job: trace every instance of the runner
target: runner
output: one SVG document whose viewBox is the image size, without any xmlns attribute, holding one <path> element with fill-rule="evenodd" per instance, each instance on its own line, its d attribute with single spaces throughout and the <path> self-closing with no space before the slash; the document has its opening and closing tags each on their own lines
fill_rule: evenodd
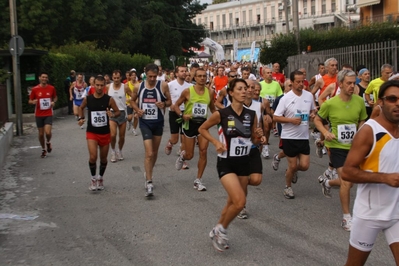
<svg viewBox="0 0 399 266">
<path fill-rule="evenodd" d="M 353 212 L 353 228 L 350 234 L 350 242 L 347 260 L 345 265 L 364 265 L 375 243 L 376 237 L 381 230 L 384 234 L 394 258 L 396 265 L 399 265 L 399 165 L 397 161 L 397 156 L 393 156 L 399 149 L 399 114 L 398 110 L 399 88 L 399 81 L 388 81 L 381 85 L 378 96 L 378 103 L 381 107 L 381 114 L 374 119 L 369 119 L 361 129 L 356 134 L 342 171 L 342 178 L 347 182 L 358 183 Z"/>
<path fill-rule="evenodd" d="M 40 84 L 32 88 L 31 93 L 29 97 L 29 104 L 35 105 L 35 115 L 36 123 L 38 130 L 38 136 L 39 140 L 42 150 L 41 158 L 45 158 L 47 155 L 47 153 L 51 153 L 52 149 L 51 139 L 52 135 L 53 108 L 58 99 L 55 88 L 51 85 L 48 84 L 48 73 L 42 71 L 39 76 L 39 80 Z"/>
<path fill-rule="evenodd" d="M 185 135 L 184 142 L 185 150 L 182 150 L 176 161 L 176 169 L 180 170 L 186 160 L 191 160 L 194 155 L 194 150 L 196 139 L 198 140 L 199 154 L 197 177 L 194 182 L 194 189 L 201 191 L 206 191 L 206 187 L 202 183 L 202 176 L 207 163 L 207 156 L 208 140 L 199 134 L 198 129 L 206 120 L 208 116 L 208 109 L 213 113 L 215 111 L 213 91 L 205 87 L 206 81 L 206 72 L 200 67 L 195 73 L 196 84 L 184 90 L 174 106 L 174 110 L 178 116 L 182 118 L 183 122 L 183 134 Z M 184 103 L 185 108 L 183 113 L 180 109 L 179 106 Z"/>
<path fill-rule="evenodd" d="M 146 80 L 141 83 L 136 85 L 132 94 L 131 102 L 134 110 L 139 117 L 139 125 L 142 134 L 145 151 L 144 167 L 145 169 L 145 186 L 146 192 L 145 196 L 149 197 L 153 196 L 153 169 L 157 159 L 159 146 L 162 138 L 164 123 L 164 110 L 171 105 L 171 99 L 167 83 L 163 81 L 157 80 L 159 70 L 157 64 L 148 64 L 145 68 Z"/>
<path fill-rule="evenodd" d="M 121 114 L 117 118 L 111 117 L 109 124 L 110 124 L 111 136 L 111 158 L 110 160 L 113 164 L 117 161 L 125 160 L 124 159 L 122 151 L 125 141 L 126 125 L 127 118 L 126 113 L 126 94 L 131 96 L 132 92 L 129 87 L 121 82 L 121 70 L 113 70 L 112 77 L 113 83 L 110 83 L 107 87 L 108 95 L 113 98 Z M 118 130 L 119 134 L 118 149 L 115 149 Z M 115 111 L 113 108 L 111 111 Z"/>
<path fill-rule="evenodd" d="M 333 167 L 337 169 L 338 176 L 339 178 L 331 180 L 323 175 L 318 177 L 319 182 L 322 187 L 322 192 L 325 197 L 331 198 L 330 190 L 331 186 L 340 186 L 340 198 L 343 215 L 342 226 L 344 230 L 349 231 L 351 230 L 352 219 L 349 208 L 350 202 L 350 190 L 352 183 L 342 180 L 342 168 L 352 143 L 353 138 L 359 127 L 365 122 L 367 115 L 363 99 L 357 95 L 353 95 L 356 79 L 356 75 L 354 71 L 350 70 L 341 70 L 338 74 L 338 84 L 341 89 L 340 94 L 326 101 L 322 104 L 314 123 L 318 129 L 325 137 L 324 145 L 330 150 L 330 160 Z M 331 132 L 325 128 L 322 121 L 328 119 L 331 124 Z"/>
<path fill-rule="evenodd" d="M 138 120 L 137 114 L 134 114 L 133 109 L 131 106 L 131 98 L 129 94 L 126 94 L 126 100 L 127 120 L 127 131 L 131 130 L 134 136 L 138 136 L 137 132 Z M 129 75 L 130 79 L 126 84 L 130 90 L 131 91 L 133 92 L 134 86 L 138 85 L 139 83 L 137 80 L 137 74 L 135 69 L 134 68 L 130 70 Z"/>
<path fill-rule="evenodd" d="M 244 185 L 247 181 L 250 173 L 248 166 L 250 163 L 250 152 L 252 144 L 258 145 L 263 135 L 262 129 L 257 126 L 257 121 L 256 112 L 243 107 L 246 96 L 247 85 L 244 79 L 234 79 L 229 84 L 228 94 L 232 104 L 228 107 L 213 113 L 211 117 L 201 125 L 199 131 L 201 137 L 211 142 L 215 147 L 218 154 L 217 165 L 220 180 L 228 195 L 227 203 L 223 209 L 218 223 L 212 230 L 209 235 L 216 250 L 223 251 L 229 248 L 227 236 L 227 228 L 231 222 L 245 206 L 246 199 Z M 210 135 L 209 129 L 218 123 L 219 141 Z"/>
<path fill-rule="evenodd" d="M 82 73 L 78 73 L 76 77 L 76 81 L 72 82 L 72 83 L 69 90 L 70 96 L 70 100 L 73 101 L 73 111 L 76 118 L 78 118 L 78 110 L 85 96 L 85 90 L 87 86 L 83 79 L 83 75 Z"/>
<path fill-rule="evenodd" d="M 288 168 L 285 175 L 286 186 L 283 192 L 284 196 L 288 199 L 295 199 L 294 193 L 291 187 L 291 182 L 296 184 L 297 180 L 296 171 L 306 171 L 309 167 L 310 160 L 309 133 L 309 119 L 313 119 L 315 112 L 314 100 L 311 93 L 303 89 L 304 74 L 299 71 L 295 71 L 290 74 L 290 79 L 292 82 L 292 90 L 282 97 L 273 116 L 273 120 L 282 124 L 282 131 L 281 135 L 283 150 L 288 162 Z"/>
<path fill-rule="evenodd" d="M 169 92 L 171 96 L 172 105 L 169 108 L 169 120 L 170 130 L 171 136 L 165 148 L 165 154 L 170 155 L 172 151 L 173 145 L 177 144 L 179 140 L 179 135 L 181 143 L 180 150 L 185 150 L 184 141 L 185 136 L 182 131 L 182 123 L 178 123 L 177 121 L 179 118 L 174 110 L 174 105 L 180 96 L 183 90 L 191 86 L 191 84 L 185 81 L 187 74 L 187 67 L 183 66 L 179 66 L 175 68 L 175 73 L 176 79 L 173 81 L 168 83 Z M 188 169 L 188 165 L 185 161 L 182 167 L 184 169 Z M 184 112 L 184 104 L 179 106 L 181 112 Z"/>
<path fill-rule="evenodd" d="M 83 114 L 86 106 L 88 110 L 88 117 L 86 137 L 89 153 L 89 167 L 91 174 L 91 182 L 89 188 L 90 191 L 104 190 L 103 178 L 107 165 L 107 157 L 109 149 L 110 137 L 110 133 L 109 118 L 114 118 L 119 116 L 120 112 L 113 98 L 106 94 L 104 94 L 105 80 L 102 76 L 97 76 L 94 81 L 95 93 L 85 97 L 78 110 L 79 118 L 78 123 L 81 127 L 85 121 Z M 96 165 L 98 154 L 98 148 L 100 151 L 100 159 L 99 176 L 96 175 Z M 110 111 L 111 107 L 114 111 Z"/>
</svg>

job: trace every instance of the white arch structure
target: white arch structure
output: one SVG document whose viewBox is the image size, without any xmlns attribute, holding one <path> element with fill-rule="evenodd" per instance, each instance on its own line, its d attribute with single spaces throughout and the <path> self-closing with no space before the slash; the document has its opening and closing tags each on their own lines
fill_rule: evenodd
<svg viewBox="0 0 399 266">
<path fill-rule="evenodd" d="M 207 46 L 210 50 L 214 51 L 216 56 L 217 61 L 221 61 L 224 60 L 224 50 L 222 46 L 218 43 L 209 38 L 205 38 L 201 43 L 201 45 Z"/>
</svg>

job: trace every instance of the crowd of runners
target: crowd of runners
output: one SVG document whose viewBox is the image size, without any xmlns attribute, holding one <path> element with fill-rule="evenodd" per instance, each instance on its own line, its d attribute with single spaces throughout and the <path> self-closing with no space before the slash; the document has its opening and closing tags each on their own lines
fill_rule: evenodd
<svg viewBox="0 0 399 266">
<path fill-rule="evenodd" d="M 138 135 L 138 127 L 141 133 L 145 152 L 144 161 L 145 197 L 154 197 L 153 172 L 164 131 L 165 117 L 169 124 L 168 141 L 162 152 L 170 156 L 174 147 L 178 155 L 175 164 L 176 170 L 189 169 L 189 163 L 194 157 L 194 149 L 198 147 L 197 175 L 192 186 L 199 191 L 207 191 L 201 179 L 208 161 L 207 152 L 210 141 L 217 153 L 217 169 L 220 181 L 228 196 L 219 220 L 209 235 L 215 248 L 219 251 L 228 250 L 227 228 L 235 217 L 248 219 L 246 203 L 248 185 L 257 186 L 262 182 L 263 168 L 267 171 L 278 170 L 281 159 L 286 158 L 285 185 L 282 191 L 286 199 L 295 199 L 292 183 L 297 183 L 299 174 L 310 167 L 310 138 L 314 141 L 317 157 L 329 156 L 329 163 L 317 179 L 326 198 L 332 198 L 331 187 L 338 186 L 342 212 L 341 228 L 351 232 L 347 265 L 364 265 L 379 231 L 383 231 L 394 256 L 397 265 L 399 265 L 399 168 L 395 154 L 399 147 L 399 75 L 393 73 L 393 66 L 386 64 L 381 65 L 381 76 L 370 81 L 370 71 L 363 64 L 354 69 L 346 63 L 339 68 L 339 62 L 333 57 L 318 65 L 319 73 L 307 81 L 305 68 L 299 68 L 286 76 L 280 72 L 280 66 L 277 62 L 271 67 L 262 67 L 260 79 L 255 76 L 250 64 L 224 62 L 219 64 L 205 63 L 201 66 L 196 63 L 191 64 L 190 69 L 180 65 L 166 75 L 159 66 L 152 64 L 146 66 L 142 75 L 138 75 L 136 69 L 128 70 L 124 81 L 120 70 L 113 71 L 111 78 L 102 75 L 91 77 L 87 86 L 81 73 L 75 73 L 76 79 L 70 82 L 68 90 L 74 113 L 81 129 L 86 127 L 86 136 L 89 155 L 90 191 L 100 191 L 104 189 L 104 176 L 109 156 L 112 164 L 124 159 L 122 152 L 126 134 Z M 55 88 L 48 84 L 48 74 L 43 72 L 39 76 L 40 84 L 33 88 L 28 103 L 36 105 L 35 113 L 43 159 L 52 151 L 51 137 L 52 109 L 57 99 Z M 271 136 L 279 137 L 280 152 L 269 156 L 269 140 Z M 350 190 L 355 182 L 358 186 L 352 216 L 350 208 Z M 211 134 L 210 129 L 217 126 L 217 137 Z M 97 175 L 97 162 L 98 152 L 100 159 L 99 171 Z"/>
</svg>

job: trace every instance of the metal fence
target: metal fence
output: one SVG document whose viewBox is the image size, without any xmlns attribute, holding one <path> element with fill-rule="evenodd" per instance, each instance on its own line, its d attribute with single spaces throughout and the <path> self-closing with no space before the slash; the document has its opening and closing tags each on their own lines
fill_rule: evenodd
<svg viewBox="0 0 399 266">
<path fill-rule="evenodd" d="M 359 65 L 365 65 L 370 70 L 371 80 L 380 76 L 380 69 L 383 64 L 391 64 L 394 71 L 397 71 L 398 57 L 398 51 L 399 47 L 397 41 L 392 41 L 354 46 L 332 49 L 304 54 L 289 57 L 288 59 L 287 74 L 299 68 L 305 68 L 307 72 L 307 76 L 308 80 L 316 74 L 318 74 L 318 64 L 323 63 L 327 59 L 333 57 L 337 59 L 339 67 L 345 63 L 350 64 L 354 69 Z"/>
</svg>

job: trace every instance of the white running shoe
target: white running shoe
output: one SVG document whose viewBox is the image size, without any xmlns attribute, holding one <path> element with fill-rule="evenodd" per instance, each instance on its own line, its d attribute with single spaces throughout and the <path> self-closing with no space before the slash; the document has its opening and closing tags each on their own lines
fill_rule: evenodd
<svg viewBox="0 0 399 266">
<path fill-rule="evenodd" d="M 117 161 L 116 156 L 116 155 L 115 151 L 111 151 L 111 157 L 110 161 L 113 163 L 115 163 Z"/>
<path fill-rule="evenodd" d="M 344 230 L 349 232 L 350 230 L 351 232 L 352 218 L 347 219 L 343 218 L 341 225 Z"/>
<path fill-rule="evenodd" d="M 97 189 L 97 179 L 93 178 L 91 178 L 91 182 L 89 188 L 90 191 L 97 191 L 98 187 Z"/>
<path fill-rule="evenodd" d="M 227 236 L 227 231 L 223 232 L 217 228 L 213 228 L 209 234 L 209 236 L 212 240 L 213 245 L 214 247 L 217 251 L 222 252 L 226 249 L 229 249 L 228 239 Z"/>
<path fill-rule="evenodd" d="M 327 150 L 325 146 L 322 148 L 322 154 L 325 155 L 327 154 Z"/>
<path fill-rule="evenodd" d="M 273 169 L 276 171 L 277 171 L 279 167 L 280 159 L 278 158 L 278 154 L 274 154 L 272 164 Z"/>
<path fill-rule="evenodd" d="M 127 131 L 129 131 L 131 129 L 132 125 L 131 121 L 127 121 Z"/>
<path fill-rule="evenodd" d="M 176 161 L 175 166 L 177 170 L 181 170 L 184 163 L 184 158 L 183 158 L 185 154 L 185 151 L 181 151 L 180 155 L 179 156 Z"/>
<path fill-rule="evenodd" d="M 145 196 L 148 197 L 152 197 L 153 195 L 153 186 L 152 182 L 150 183 L 147 182 L 146 189 L 146 191 Z"/>
<path fill-rule="evenodd" d="M 237 218 L 242 219 L 248 219 L 248 217 L 247 212 L 245 206 L 237 216 Z"/>
<path fill-rule="evenodd" d="M 134 136 L 137 136 L 138 134 L 136 130 L 137 129 L 132 128 L 132 132 Z"/>
<path fill-rule="evenodd" d="M 168 144 L 166 145 L 164 150 L 166 155 L 170 155 L 172 151 L 173 146 L 168 140 Z"/>
<path fill-rule="evenodd" d="M 117 160 L 121 161 L 125 159 L 124 158 L 122 152 L 123 151 L 116 151 L 116 156 Z"/>
<path fill-rule="evenodd" d="M 198 190 L 199 191 L 206 191 L 206 187 L 202 184 L 201 179 L 199 179 L 197 178 L 194 182 L 194 189 Z"/>
<path fill-rule="evenodd" d="M 270 154 L 269 156 L 269 146 L 267 145 L 263 145 L 262 153 L 262 157 L 266 159 L 269 158 Z"/>
<path fill-rule="evenodd" d="M 97 190 L 101 191 L 104 190 L 103 178 L 100 176 L 98 176 L 97 179 Z"/>
</svg>

